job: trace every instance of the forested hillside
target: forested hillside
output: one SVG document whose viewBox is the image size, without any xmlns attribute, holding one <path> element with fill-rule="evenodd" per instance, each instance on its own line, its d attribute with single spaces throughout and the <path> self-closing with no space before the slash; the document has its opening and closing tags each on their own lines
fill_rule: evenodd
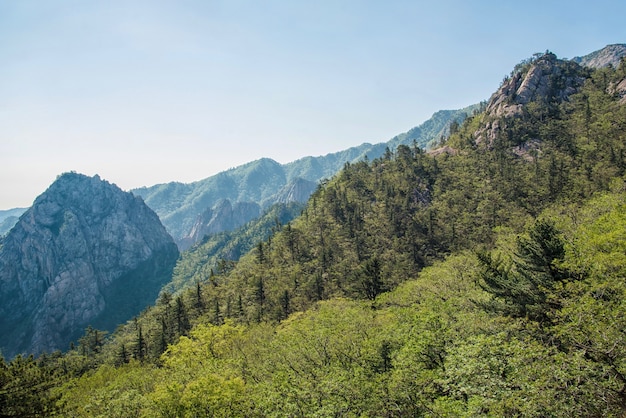
<svg viewBox="0 0 626 418">
<path fill-rule="evenodd" d="M 69 353 L 53 353 L 36 359 L 20 357 L 0 364 L 2 416 L 18 416 L 26 411 L 69 416 L 189 416 L 327 417 L 336 416 L 450 416 L 623 416 L 626 410 L 626 278 L 626 106 L 621 102 L 626 65 L 591 70 L 546 52 L 519 64 L 480 112 L 453 129 L 440 148 L 427 153 L 418 146 L 402 145 L 374 160 L 348 164 L 336 177 L 320 185 L 299 217 L 287 223 L 236 262 L 208 272 L 201 252 L 190 253 L 178 269 L 192 269 L 195 285 L 175 295 L 164 292 L 157 304 L 107 338 L 91 328 Z"/>
<path fill-rule="evenodd" d="M 304 208 L 304 204 L 295 202 L 275 204 L 271 207 L 257 219 L 251 221 L 241 227 L 234 230 L 205 236 L 203 240 L 182 254 L 173 274 L 172 281 L 164 287 L 163 291 L 175 295 L 198 282 L 202 283 L 230 269 L 239 258 L 254 248 L 260 242 L 264 241 L 286 224 L 298 216 Z"/>
</svg>

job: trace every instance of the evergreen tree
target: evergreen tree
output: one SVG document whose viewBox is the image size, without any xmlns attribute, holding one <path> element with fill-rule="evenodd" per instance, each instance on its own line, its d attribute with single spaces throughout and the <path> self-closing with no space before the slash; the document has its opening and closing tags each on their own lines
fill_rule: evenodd
<svg viewBox="0 0 626 418">
<path fill-rule="evenodd" d="M 495 258 L 487 253 L 479 253 L 478 257 L 482 265 L 481 281 L 483 288 L 505 304 L 498 306 L 508 314 L 515 316 L 526 316 L 534 320 L 545 321 L 549 319 L 547 315 L 551 310 L 558 307 L 550 296 L 556 284 L 570 278 L 568 272 L 560 267 L 559 263 L 563 261 L 565 253 L 564 244 L 559 232 L 551 221 L 538 220 L 529 231 L 528 237 L 519 236 L 516 245 L 517 249 L 512 265 L 506 266 L 500 258 Z"/>
</svg>

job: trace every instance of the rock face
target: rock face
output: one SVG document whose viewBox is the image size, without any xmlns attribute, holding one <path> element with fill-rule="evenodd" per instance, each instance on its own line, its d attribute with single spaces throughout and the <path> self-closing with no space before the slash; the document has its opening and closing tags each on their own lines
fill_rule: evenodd
<svg viewBox="0 0 626 418">
<path fill-rule="evenodd" d="M 613 45 L 608 45 L 602 49 L 581 57 L 576 57 L 571 60 L 582 66 L 592 68 L 602 68 L 611 65 L 616 68 L 622 59 L 622 58 L 626 56 L 626 44 L 611 44 Z"/>
<path fill-rule="evenodd" d="M 258 217 L 261 213 L 261 207 L 257 203 L 251 202 L 238 202 L 233 204 L 227 199 L 218 203 L 215 207 L 207 209 L 198 217 L 189 235 L 179 242 L 179 248 L 184 249 L 188 248 L 196 242 L 200 241 L 205 235 L 210 234 L 233 230 L 242 225 Z"/>
<path fill-rule="evenodd" d="M 609 94 L 617 96 L 619 103 L 623 105 L 626 104 L 626 77 L 618 82 L 612 83 L 608 87 L 607 91 Z"/>
<path fill-rule="evenodd" d="M 474 133 L 476 143 L 483 143 L 490 146 L 509 120 L 521 115 L 527 105 L 532 102 L 546 104 L 557 104 L 566 100 L 582 86 L 589 71 L 572 61 L 560 60 L 552 52 L 538 56 L 517 68 L 510 77 L 505 80 L 497 91 L 491 97 L 487 104 L 485 113 L 487 118 L 485 127 Z"/>
<path fill-rule="evenodd" d="M 516 72 L 502 84 L 498 90 L 490 99 L 487 105 L 486 111 L 488 115 L 499 117 L 510 117 L 520 113 L 523 106 L 533 101 L 539 101 L 543 102 L 554 101 L 560 102 L 567 99 L 570 95 L 575 93 L 584 82 L 583 69 L 575 62 L 560 60 L 552 53 L 546 53 L 528 64 L 526 68 Z"/>
<path fill-rule="evenodd" d="M 178 249 L 154 212 L 145 205 L 141 199 L 123 191 L 96 176 L 90 177 L 74 173 L 68 173 L 60 176 L 34 203 L 21 217 L 13 229 L 4 237 L 0 251 L 0 347 L 5 358 L 20 353 L 40 353 L 57 349 L 64 350 L 91 325 L 98 329 L 111 331 L 119 324 L 129 319 L 155 300 L 162 285 L 168 281 L 178 256 Z"/>
<path fill-rule="evenodd" d="M 318 184 L 312 181 L 308 181 L 301 178 L 297 178 L 285 186 L 275 197 L 277 203 L 284 203 L 286 204 L 292 202 L 305 203 L 317 188 Z"/>
</svg>

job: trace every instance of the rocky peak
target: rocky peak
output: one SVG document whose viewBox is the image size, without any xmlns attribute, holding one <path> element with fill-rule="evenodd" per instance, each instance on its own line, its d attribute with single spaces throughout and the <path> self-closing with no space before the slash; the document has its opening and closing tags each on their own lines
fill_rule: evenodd
<svg viewBox="0 0 626 418">
<path fill-rule="evenodd" d="M 611 44 L 613 45 L 608 45 L 602 49 L 591 53 L 582 57 L 576 57 L 571 60 L 582 66 L 595 69 L 610 66 L 617 67 L 625 56 L 626 58 L 626 44 Z"/>
<path fill-rule="evenodd" d="M 538 55 L 516 67 L 511 76 L 505 79 L 498 91 L 491 96 L 486 108 L 486 114 L 493 116 L 514 116 L 520 113 L 523 107 L 532 101 L 545 102 L 555 101 L 559 102 L 567 99 L 571 94 L 575 93 L 585 80 L 583 69 L 577 64 L 571 61 L 560 60 L 553 54 L 548 52 L 542 55 Z"/>
<path fill-rule="evenodd" d="M 507 119 L 520 116 L 526 106 L 533 102 L 544 104 L 557 104 L 566 100 L 582 86 L 589 71 L 572 61 L 560 60 L 553 53 L 547 52 L 543 54 L 537 54 L 530 59 L 518 64 L 510 76 L 505 79 L 499 89 L 491 97 L 487 104 L 485 112 L 486 120 L 485 126 L 474 133 L 476 143 L 492 144 L 507 123 Z"/>
<path fill-rule="evenodd" d="M 0 253 L 0 348 L 7 357 L 22 352 L 39 353 L 68 347 L 69 342 L 79 337 L 88 325 L 111 331 L 119 324 L 129 319 L 155 300 L 162 285 L 169 279 L 179 252 L 156 215 L 142 200 L 95 176 L 90 177 L 74 173 L 67 173 L 62 175 L 35 201 L 5 238 Z"/>
</svg>

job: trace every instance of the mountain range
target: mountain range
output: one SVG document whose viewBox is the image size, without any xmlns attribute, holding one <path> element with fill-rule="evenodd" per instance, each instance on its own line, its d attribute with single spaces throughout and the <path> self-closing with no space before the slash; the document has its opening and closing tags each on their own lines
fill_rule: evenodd
<svg viewBox="0 0 626 418">
<path fill-rule="evenodd" d="M 338 152 L 316 157 L 308 156 L 286 164 L 280 164 L 268 158 L 263 158 L 192 183 L 171 182 L 133 189 L 133 193 L 141 197 L 156 212 L 167 229 L 182 250 L 187 248 L 207 234 L 231 229 L 257 217 L 265 209 L 277 202 L 305 202 L 321 180 L 329 178 L 338 172 L 346 162 L 351 163 L 367 158 L 372 159 L 382 156 L 386 148 L 394 149 L 401 144 L 410 145 L 414 142 L 422 148 L 434 148 L 440 138 L 447 136 L 452 122 L 461 123 L 468 116 L 481 109 L 482 104 L 475 104 L 459 110 L 442 110 L 434 113 L 430 119 L 406 132 L 398 135 L 384 143 L 372 144 L 366 143 Z M 626 44 L 612 44 L 586 55 L 572 58 L 571 61 L 588 68 L 616 67 L 626 54 Z M 7 210 L 0 210 L 0 236 L 8 232 L 27 208 L 16 208 Z M 219 211 L 226 203 L 238 213 L 236 222 L 232 214 Z M 626 100 L 626 84 L 615 86 L 617 92 Z M 222 213 L 231 220 L 222 221 L 217 214 Z"/>
<path fill-rule="evenodd" d="M 306 202 L 321 180 L 331 178 L 347 163 L 380 157 L 387 148 L 394 149 L 400 144 L 430 147 L 443 137 L 447 136 L 452 122 L 459 123 L 480 108 L 480 103 L 457 110 L 440 110 L 424 123 L 394 137 L 387 142 L 374 144 L 367 143 L 323 156 L 308 156 L 286 164 L 281 164 L 269 158 L 262 158 L 225 171 L 196 182 L 188 183 L 173 182 L 142 187 L 130 191 L 140 197 L 157 213 L 181 250 L 187 249 L 208 234 L 232 230 L 254 219 L 275 203 Z M 0 236 L 6 233 L 16 224 L 25 207 L 0 211 Z"/>
<path fill-rule="evenodd" d="M 134 189 L 133 193 L 141 197 L 158 215 L 181 249 L 185 249 L 202 238 L 204 234 L 229 230 L 255 218 L 265 209 L 278 202 L 306 202 L 321 180 L 332 177 L 347 163 L 381 157 L 387 148 L 394 149 L 400 144 L 411 145 L 415 142 L 419 147 L 427 147 L 449 133 L 449 127 L 452 121 L 460 123 L 481 106 L 473 105 L 462 109 L 438 111 L 424 123 L 383 143 L 373 144 L 365 143 L 346 150 L 317 157 L 305 157 L 287 164 L 281 164 L 269 158 L 263 158 L 223 172 L 199 181 L 187 184 L 175 182 Z M 229 210 L 224 212 L 225 207 L 235 210 L 236 216 Z M 221 213 L 227 218 L 222 220 Z"/>
<path fill-rule="evenodd" d="M 37 353 L 62 347 L 70 340 L 76 338 L 87 324 L 110 330 L 154 301 L 160 289 L 171 277 L 171 272 L 178 254 L 169 235 L 182 250 L 200 242 L 208 235 L 234 229 L 256 218 L 276 203 L 304 202 L 317 190 L 322 179 L 329 178 L 351 164 L 384 157 L 390 151 L 411 146 L 415 149 L 431 147 L 443 140 L 468 117 L 486 112 L 486 120 L 473 134 L 477 143 L 490 146 L 516 122 L 515 117 L 527 112 L 529 103 L 560 103 L 579 90 L 585 81 L 585 73 L 580 70 L 577 61 L 592 67 L 613 65 L 626 54 L 625 45 L 610 45 L 607 49 L 576 60 L 558 61 L 553 54 L 544 54 L 525 63 L 526 72 L 514 70 L 488 102 L 455 111 L 440 111 L 423 124 L 382 144 L 365 144 L 321 157 L 308 157 L 283 165 L 267 158 L 258 160 L 194 183 L 171 183 L 142 188 L 126 193 L 96 177 L 92 178 L 73 173 L 64 174 L 20 217 L 17 223 L 2 240 L 0 249 L 2 318 L 3 351 L 7 356 L 23 351 Z M 538 151 L 532 139 L 518 143 L 517 155 L 530 160 Z M 448 145 L 434 152 L 454 155 L 457 151 Z M 621 83 L 617 83 L 610 87 L 619 95 Z M 6 220 L 18 211 L 2 213 Z M 118 299 L 122 302 L 112 305 L 108 302 Z M 420 200 L 428 196 L 416 192 Z"/>
<path fill-rule="evenodd" d="M 176 246 L 153 211 L 139 198 L 97 178 L 68 173 L 59 177 L 0 242 L 1 304 L 2 331 L 18 341 L 38 341 L 63 318 L 86 316 L 104 305 L 107 317 L 116 315 L 137 289 L 156 289 L 155 277 L 172 277 L 151 307 L 121 323 L 107 339 L 91 326 L 69 351 L 0 361 L 0 416 L 149 416 L 622 416 L 626 406 L 626 356 L 624 330 L 626 326 L 626 184 L 626 107 L 621 86 L 626 82 L 626 59 L 615 65 L 600 52 L 588 67 L 547 52 L 522 61 L 485 103 L 428 150 L 401 142 L 378 157 L 345 162 L 337 174 L 316 186 L 306 205 L 276 203 L 236 232 L 209 233 L 180 256 L 172 273 L 168 260 L 177 258 Z M 270 160 L 261 160 L 210 184 L 231 196 L 212 205 L 198 205 L 208 228 L 237 224 L 250 203 L 272 202 L 272 189 L 252 172 L 287 184 L 287 176 Z M 132 262 L 147 255 L 148 276 L 130 280 Z M 185 184 L 171 191 L 170 211 L 186 200 Z M 107 284 L 121 283 L 107 294 Z M 43 316 L 46 321 L 22 327 Z M 298 195 L 297 187 L 282 196 Z"/>
<path fill-rule="evenodd" d="M 9 358 L 20 352 L 41 353 L 66 348 L 90 326 L 109 332 L 156 300 L 160 290 L 171 279 L 178 252 L 173 241 L 183 250 L 214 234 L 235 230 L 265 214 L 260 221 L 263 231 L 255 234 L 257 241 L 269 235 L 275 215 L 287 222 L 295 217 L 299 209 L 288 204 L 306 202 L 322 180 L 331 177 L 347 163 L 380 157 L 387 149 L 403 144 L 417 144 L 424 146 L 446 135 L 452 121 L 461 122 L 479 106 L 475 105 L 461 110 L 436 112 L 429 121 L 384 143 L 367 144 L 319 157 L 308 157 L 283 165 L 266 157 L 191 184 L 169 183 L 125 192 L 103 180 L 74 173 L 64 173 L 27 209 L 17 208 L 0 212 L 0 220 L 5 231 L 0 246 L 0 350 Z M 236 235 L 222 241 L 213 252 L 218 257 L 236 258 L 256 244 L 249 240 L 232 245 L 239 240 Z M 178 284 L 168 287 L 174 292 L 189 285 L 191 279 L 178 278 Z"/>
<path fill-rule="evenodd" d="M 625 260 L 626 212 L 626 111 L 619 88 L 626 79 L 626 62 L 593 70 L 546 51 L 517 65 L 478 113 L 469 117 L 430 151 L 402 144 L 378 158 L 346 164 L 332 179 L 320 183 L 299 216 L 285 223 L 291 214 L 279 210 L 235 234 L 239 240 L 254 241 L 272 230 L 236 261 L 219 260 L 215 269 L 213 247 L 235 252 L 239 245 L 226 249 L 235 235 L 208 234 L 178 261 L 173 277 L 190 284 L 174 295 L 165 290 L 153 306 L 120 326 L 105 342 L 90 330 L 70 352 L 31 360 L 19 358 L 0 368 L 0 406 L 12 412 L 24 407 L 71 416 L 389 416 L 458 417 L 481 416 L 622 416 L 625 409 L 626 264 Z M 234 216 L 234 206 L 221 208 Z"/>
</svg>

